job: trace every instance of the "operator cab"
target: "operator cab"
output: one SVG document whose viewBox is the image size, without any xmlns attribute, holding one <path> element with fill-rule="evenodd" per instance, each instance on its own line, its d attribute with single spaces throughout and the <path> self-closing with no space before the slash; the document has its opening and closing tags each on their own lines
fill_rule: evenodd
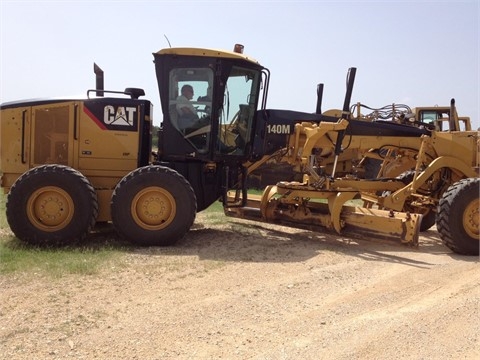
<svg viewBox="0 0 480 360">
<path fill-rule="evenodd" d="M 416 118 L 420 123 L 424 123 L 429 125 L 437 131 L 472 131 L 470 119 L 469 117 L 460 117 L 449 107 L 437 107 L 421 107 L 413 109 Z M 453 113 L 453 116 L 449 115 Z"/>
<path fill-rule="evenodd" d="M 196 158 L 200 160 L 219 160 L 229 158 L 245 159 L 249 154 L 254 135 L 254 116 L 259 102 L 262 81 L 268 87 L 268 72 L 256 61 L 239 52 L 235 52 L 189 48 L 167 48 L 154 54 L 157 77 L 163 114 L 163 121 L 159 139 L 159 156 L 165 160 L 179 160 L 187 158 Z"/>
</svg>

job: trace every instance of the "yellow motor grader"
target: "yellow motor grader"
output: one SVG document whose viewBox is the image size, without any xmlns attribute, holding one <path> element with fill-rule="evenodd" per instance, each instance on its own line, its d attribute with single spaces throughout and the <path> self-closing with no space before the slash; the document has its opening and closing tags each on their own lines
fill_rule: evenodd
<svg viewBox="0 0 480 360">
<path fill-rule="evenodd" d="M 234 51 L 188 48 L 169 48 L 153 53 L 163 115 L 157 151 L 152 152 L 152 105 L 139 88 L 128 88 L 123 91 L 104 90 L 102 70 L 96 65 L 97 85 L 85 98 L 25 100 L 0 104 L 0 151 L 1 185 L 7 194 L 6 213 L 10 228 L 19 239 L 34 244 L 71 244 L 83 240 L 98 222 L 111 222 L 121 236 L 138 245 L 172 245 L 182 238 L 194 222 L 195 214 L 221 199 L 227 215 L 300 227 L 327 229 L 346 234 L 353 232 L 371 237 L 385 238 L 416 245 L 421 226 L 436 217 L 437 228 L 445 244 L 455 252 L 466 254 L 478 254 L 479 235 L 478 222 L 478 133 L 470 130 L 458 131 L 458 119 L 453 101 L 449 110 L 449 131 L 442 131 L 427 124 L 402 124 L 391 121 L 355 119 L 350 108 L 355 69 L 351 68 L 343 110 L 320 112 L 318 103 L 316 114 L 266 108 L 270 72 L 250 56 L 244 55 L 242 45 L 236 45 Z M 290 165 L 295 175 L 294 181 L 277 181 L 268 185 L 260 196 L 249 195 L 247 180 L 250 174 L 272 159 Z M 375 176 L 357 176 L 355 169 L 363 166 L 369 160 L 374 160 L 378 170 Z"/>
</svg>

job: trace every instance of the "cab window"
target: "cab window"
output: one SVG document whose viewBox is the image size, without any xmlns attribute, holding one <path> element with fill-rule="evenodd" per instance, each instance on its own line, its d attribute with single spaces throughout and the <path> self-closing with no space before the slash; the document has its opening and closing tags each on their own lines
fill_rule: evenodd
<svg viewBox="0 0 480 360">
<path fill-rule="evenodd" d="M 212 104 L 213 72 L 211 68 L 177 68 L 170 71 L 169 78 L 169 115 L 171 124 L 193 145 L 200 150 L 206 150 L 208 146 L 208 141 L 211 129 L 210 124 L 210 120 Z"/>
<path fill-rule="evenodd" d="M 259 83 L 261 79 L 260 72 L 254 70 L 233 66 L 227 81 L 223 98 L 223 104 L 219 119 L 219 141 L 216 151 L 221 153 L 226 151 L 240 155 L 245 153 L 246 144 L 250 138 L 254 113 L 256 108 L 256 102 L 258 97 Z"/>
</svg>

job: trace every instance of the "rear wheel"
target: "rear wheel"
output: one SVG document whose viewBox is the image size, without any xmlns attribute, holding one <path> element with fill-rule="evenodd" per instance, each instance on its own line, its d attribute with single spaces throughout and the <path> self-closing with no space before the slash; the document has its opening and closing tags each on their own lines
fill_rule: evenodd
<svg viewBox="0 0 480 360">
<path fill-rule="evenodd" d="M 147 166 L 135 170 L 128 174 L 118 183 L 113 194 L 111 203 L 112 221 L 117 231 L 122 237 L 135 244 L 146 246 L 163 246 L 172 245 L 182 238 L 190 228 L 194 221 L 196 213 L 196 199 L 195 194 L 191 186 L 183 176 L 172 169 L 160 166 Z"/>
<path fill-rule="evenodd" d="M 29 170 L 16 180 L 9 192 L 6 205 L 6 214 L 9 225 L 14 234 L 20 239 L 31 244 L 45 245 L 74 244 L 84 239 L 93 227 L 98 213 L 98 206 L 96 192 L 86 177 L 79 172 L 69 167 L 61 165 L 44 165 Z"/>
<path fill-rule="evenodd" d="M 453 251 L 460 254 L 469 255 L 479 255 L 480 236 L 479 233 L 479 209 L 480 205 L 479 194 L 480 178 L 470 178 L 461 180 L 449 187 L 440 200 L 436 219 L 437 225 L 437 229 L 444 244 Z"/>
</svg>

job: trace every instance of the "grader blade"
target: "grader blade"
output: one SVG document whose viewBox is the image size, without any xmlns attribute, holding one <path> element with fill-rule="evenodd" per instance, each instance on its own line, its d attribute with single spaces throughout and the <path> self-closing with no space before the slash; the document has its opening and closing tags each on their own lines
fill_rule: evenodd
<svg viewBox="0 0 480 360">
<path fill-rule="evenodd" d="M 272 194 L 276 194 L 275 187 L 266 188 L 263 196 L 249 196 L 244 207 L 225 207 L 224 211 L 227 216 L 287 226 L 316 231 L 331 231 L 348 237 L 372 240 L 379 240 L 405 244 L 412 246 L 418 246 L 419 231 L 422 215 L 418 214 L 398 212 L 346 205 L 340 206 L 334 201 L 346 202 L 354 196 L 347 196 L 343 193 L 336 193 L 324 202 L 307 202 L 294 204 L 282 202 L 282 198 L 275 198 Z"/>
<path fill-rule="evenodd" d="M 398 242 L 413 246 L 418 246 L 418 241 L 422 214 L 416 214 L 397 212 L 394 213 L 390 211 L 369 209 L 367 208 L 357 207 L 351 212 L 347 210 L 343 215 L 345 219 L 346 227 L 341 233 L 354 237 L 361 237 L 368 240 L 373 239 L 384 240 Z"/>
</svg>

